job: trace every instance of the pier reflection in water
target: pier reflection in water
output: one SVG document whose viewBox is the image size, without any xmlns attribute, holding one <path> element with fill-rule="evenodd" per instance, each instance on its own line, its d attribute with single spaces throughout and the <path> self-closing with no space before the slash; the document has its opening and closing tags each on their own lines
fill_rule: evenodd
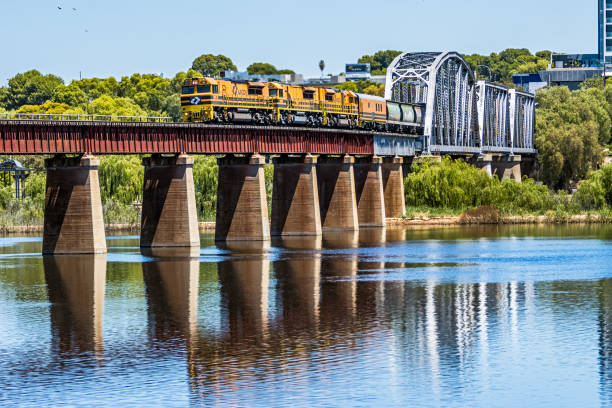
<svg viewBox="0 0 612 408">
<path fill-rule="evenodd" d="M 75 353 L 93 352 L 96 357 L 101 357 L 104 351 L 103 347 L 102 330 L 105 293 L 106 269 L 106 255 L 65 255 L 63 256 L 44 256 L 43 261 L 45 278 L 48 295 L 53 349 L 60 355 Z"/>
<path fill-rule="evenodd" d="M 148 311 L 149 331 L 152 340 L 173 344 L 179 339 L 189 340 L 193 338 L 197 331 L 197 320 L 199 277 L 199 249 L 172 248 L 156 249 L 142 249 L 143 255 L 153 258 L 153 262 L 146 262 L 142 263 L 143 279 L 145 286 Z"/>
<path fill-rule="evenodd" d="M 139 252 L 136 239 L 110 240 L 108 262 L 105 256 L 79 256 L 23 258 L 4 247 L 0 263 L 0 322 L 11 331 L 0 335 L 0 380 L 6 387 L 0 393 L 0 406 L 18 401 L 33 405 L 45 405 L 45 396 L 60 389 L 67 405 L 97 405 L 121 404 L 266 405 L 278 400 L 287 405 L 407 405 L 482 406 L 493 400 L 512 407 L 524 401 L 545 406 L 555 394 L 555 406 L 588 406 L 612 404 L 612 255 L 609 250 L 611 230 L 545 229 L 536 239 L 534 229 L 467 229 L 462 234 L 455 230 L 362 229 L 359 233 L 326 233 L 323 237 L 275 239 L 270 243 L 232 244 L 189 251 L 175 249 Z M 20 363 L 36 374 L 36 389 L 19 372 Z M 49 305 L 26 314 L 15 312 L 22 304 Z M 41 335 L 37 318 L 51 330 L 48 341 Z M 13 340 L 37 335 L 40 346 Z M 6 266 L 19 265 L 21 274 Z"/>
</svg>

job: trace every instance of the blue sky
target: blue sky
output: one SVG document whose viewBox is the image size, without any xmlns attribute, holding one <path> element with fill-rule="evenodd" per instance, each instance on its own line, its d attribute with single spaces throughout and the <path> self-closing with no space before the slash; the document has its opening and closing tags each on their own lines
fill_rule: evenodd
<svg viewBox="0 0 612 408">
<path fill-rule="evenodd" d="M 563 52 L 596 52 L 597 20 L 597 1 L 581 2 L 565 0 L 523 0 L 503 1 L 481 0 L 399 0 L 371 1 L 359 0 L 260 1 L 104 0 L 4 0 L 1 9 L 0 40 L 3 44 L 0 59 L 0 86 L 16 73 L 34 68 L 46 73 L 54 73 L 69 81 L 79 77 L 79 70 L 86 77 L 122 76 L 134 73 L 163 73 L 166 77 L 187 69 L 195 57 L 204 53 L 221 53 L 230 57 L 241 71 L 252 62 L 269 62 L 280 68 L 289 68 L 309 76 L 318 75 L 318 60 L 324 59 L 327 65 L 326 72 L 343 72 L 345 63 L 355 61 L 359 56 L 383 49 L 414 51 L 455 50 L 464 53 L 491 53 L 510 47 L 526 47 L 533 51 L 548 49 Z"/>
</svg>

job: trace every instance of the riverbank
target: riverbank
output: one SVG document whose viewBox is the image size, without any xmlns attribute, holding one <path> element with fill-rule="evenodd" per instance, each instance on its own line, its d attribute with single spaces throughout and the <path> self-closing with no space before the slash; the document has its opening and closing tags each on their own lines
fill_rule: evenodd
<svg viewBox="0 0 612 408">
<path fill-rule="evenodd" d="M 0 234 L 14 234 L 18 233 L 31 234 L 43 234 L 43 225 L 15 226 L 4 226 L 0 225 Z M 129 232 L 140 233 L 140 224 L 105 224 L 105 232 L 108 233 Z M 199 228 L 200 232 L 210 232 L 215 230 L 215 222 L 199 222 Z"/>
<path fill-rule="evenodd" d="M 612 218 L 597 214 L 561 215 L 554 213 L 546 215 L 504 216 L 480 209 L 467 211 L 459 216 L 422 216 L 406 218 L 387 218 L 386 227 L 404 227 L 437 226 L 437 227 L 467 225 L 496 225 L 543 224 L 601 224 L 612 223 Z M 32 225 L 30 226 L 0 226 L 0 234 L 43 234 L 43 225 Z M 105 229 L 106 233 L 131 232 L 140 233 L 140 224 L 106 224 Z M 215 222 L 199 222 L 199 232 L 215 232 Z"/>
</svg>

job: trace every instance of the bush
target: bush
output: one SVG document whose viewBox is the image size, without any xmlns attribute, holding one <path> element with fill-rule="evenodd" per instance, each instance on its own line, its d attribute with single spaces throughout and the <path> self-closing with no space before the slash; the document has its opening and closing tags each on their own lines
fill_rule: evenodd
<svg viewBox="0 0 612 408">
<path fill-rule="evenodd" d="M 218 181 L 218 168 L 215 156 L 198 156 L 194 158 L 193 172 L 196 195 L 196 204 L 199 220 L 212 221 L 215 219 L 216 211 L 217 189 Z"/>
<path fill-rule="evenodd" d="M 585 181 L 581 182 L 574 196 L 574 203 L 577 208 L 588 210 L 612 209 L 612 165 L 604 165 L 601 169 L 590 173 Z"/>
<path fill-rule="evenodd" d="M 444 157 L 440 163 L 427 162 L 413 165 L 413 172 L 406 177 L 405 183 L 406 205 L 416 207 L 423 206 L 437 208 L 445 208 L 453 210 L 462 210 L 484 206 L 493 206 L 505 213 L 515 213 L 540 212 L 552 209 L 566 202 L 561 196 L 550 192 L 546 186 L 535 182 L 531 179 L 525 178 L 522 183 L 517 183 L 512 180 L 500 181 L 496 176 L 490 177 L 485 172 L 470 165 L 462 160 L 453 161 L 448 157 Z"/>
</svg>

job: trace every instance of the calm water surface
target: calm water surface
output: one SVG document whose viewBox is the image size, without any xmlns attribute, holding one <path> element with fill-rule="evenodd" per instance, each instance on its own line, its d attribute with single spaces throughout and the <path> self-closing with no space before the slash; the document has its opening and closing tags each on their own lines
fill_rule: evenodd
<svg viewBox="0 0 612 408">
<path fill-rule="evenodd" d="M 358 234 L 327 234 L 320 239 L 274 241 L 269 247 L 246 246 L 216 247 L 210 235 L 202 235 L 202 248 L 191 253 L 172 251 L 140 253 L 137 236 L 109 237 L 107 256 L 41 257 L 41 238 L 0 237 L 0 406 L 326 406 L 589 407 L 612 406 L 612 226 L 575 227 L 488 227 L 412 230 L 365 230 Z"/>
</svg>

